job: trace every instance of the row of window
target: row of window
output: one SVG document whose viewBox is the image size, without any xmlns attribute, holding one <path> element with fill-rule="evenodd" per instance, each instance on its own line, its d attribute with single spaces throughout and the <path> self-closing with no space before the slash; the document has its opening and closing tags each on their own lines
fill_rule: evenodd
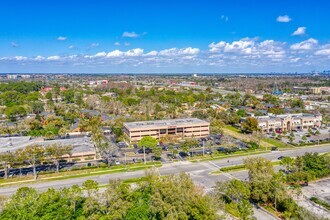
<svg viewBox="0 0 330 220">
<path fill-rule="evenodd" d="M 138 137 L 151 136 L 158 137 L 158 134 L 143 134 L 139 135 L 134 135 L 130 137 L 132 138 Z M 189 134 L 192 133 L 198 133 L 196 134 L 203 132 L 209 132 L 209 130 L 203 130 L 199 131 L 187 131 L 183 133 L 189 133 Z M 167 133 L 170 134 L 176 134 L 175 132 L 173 133 Z M 182 133 L 184 132 L 180 132 Z M 166 134 L 165 132 L 164 134 Z"/>
<path fill-rule="evenodd" d="M 155 131 L 157 132 L 160 131 L 160 133 L 165 131 L 168 130 L 174 130 L 176 129 L 178 133 L 179 132 L 183 132 L 183 129 L 198 128 L 207 128 L 210 126 L 192 126 L 194 127 L 189 127 L 175 128 L 161 129 L 156 129 L 146 130 L 148 129 L 144 130 L 136 131 L 132 131 L 129 133 L 138 133 L 142 132 Z"/>
</svg>

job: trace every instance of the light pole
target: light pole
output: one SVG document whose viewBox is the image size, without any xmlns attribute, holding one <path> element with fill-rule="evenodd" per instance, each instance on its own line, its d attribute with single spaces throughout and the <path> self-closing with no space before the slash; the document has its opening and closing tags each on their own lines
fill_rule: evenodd
<svg viewBox="0 0 330 220">
<path fill-rule="evenodd" d="M 143 146 L 144 158 L 144 164 L 146 164 L 146 159 L 145 150 L 145 146 Z"/>
<path fill-rule="evenodd" d="M 203 149 L 203 158 L 204 156 L 204 139 L 202 143 L 203 145 L 202 144 Z"/>
</svg>

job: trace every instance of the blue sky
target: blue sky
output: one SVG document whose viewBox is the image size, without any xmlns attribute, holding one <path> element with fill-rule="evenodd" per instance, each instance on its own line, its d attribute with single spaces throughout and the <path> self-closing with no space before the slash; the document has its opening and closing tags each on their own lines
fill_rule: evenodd
<svg viewBox="0 0 330 220">
<path fill-rule="evenodd" d="M 5 0 L 0 2 L 0 72 L 139 72 L 219 72 L 280 72 L 287 71 L 308 72 L 314 70 L 330 70 L 330 1 L 320 0 L 263 1 L 259 0 L 195 0 L 185 1 L 171 0 L 163 1 L 93 0 L 77 1 Z"/>
</svg>

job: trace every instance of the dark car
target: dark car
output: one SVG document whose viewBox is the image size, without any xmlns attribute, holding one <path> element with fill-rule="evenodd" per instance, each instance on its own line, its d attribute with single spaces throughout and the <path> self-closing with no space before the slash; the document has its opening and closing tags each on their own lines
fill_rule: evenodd
<svg viewBox="0 0 330 220">
<path fill-rule="evenodd" d="M 164 151 L 168 151 L 169 149 L 169 147 L 167 146 L 163 146 L 162 149 Z"/>
<path fill-rule="evenodd" d="M 148 148 L 146 148 L 145 151 L 146 154 L 152 153 L 152 150 Z M 136 152 L 139 154 L 143 154 L 144 152 L 143 148 L 140 149 Z"/>
<path fill-rule="evenodd" d="M 282 160 L 284 157 L 285 156 L 282 156 L 278 157 L 278 160 Z"/>
<path fill-rule="evenodd" d="M 216 150 L 220 152 L 226 152 L 227 149 L 223 147 L 218 147 Z"/>
<path fill-rule="evenodd" d="M 181 151 L 180 153 L 179 151 L 179 154 L 182 158 L 190 156 L 190 153 L 186 153 Z"/>
<path fill-rule="evenodd" d="M 203 153 L 208 154 L 212 154 L 213 152 L 211 150 L 207 149 L 203 151 L 205 152 Z"/>
</svg>

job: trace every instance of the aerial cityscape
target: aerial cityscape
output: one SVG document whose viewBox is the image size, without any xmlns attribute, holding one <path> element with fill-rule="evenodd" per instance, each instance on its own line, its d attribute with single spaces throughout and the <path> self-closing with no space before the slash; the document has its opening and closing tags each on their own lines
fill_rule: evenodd
<svg viewBox="0 0 330 220">
<path fill-rule="evenodd" d="M 268 1 L 227 0 L 157 1 L 146 2 L 126 0 L 120 1 L 68 1 L 60 0 L 55 2 L 14 0 L 1 3 L 0 14 L 0 219 L 10 220 L 69 219 L 85 220 L 108 219 L 197 219 L 244 219 L 271 220 L 275 219 L 318 220 L 330 220 L 330 2 L 318 0 Z"/>
</svg>

